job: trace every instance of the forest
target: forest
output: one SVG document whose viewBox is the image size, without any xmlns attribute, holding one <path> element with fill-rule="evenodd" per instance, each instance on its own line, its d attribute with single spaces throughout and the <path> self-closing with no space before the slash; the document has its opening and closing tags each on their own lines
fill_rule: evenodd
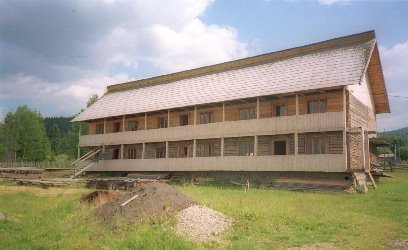
<svg viewBox="0 0 408 250">
<path fill-rule="evenodd" d="M 75 117 L 42 117 L 41 113 L 25 105 L 18 107 L 14 113 L 12 112 L 7 113 L 3 121 L 0 121 L 0 162 L 11 162 L 15 161 L 24 162 L 57 161 L 71 161 L 77 157 L 77 148 L 78 142 L 79 124 L 69 122 Z M 93 95 L 87 103 L 87 108 L 99 99 L 97 95 Z M 83 130 L 86 131 L 87 127 L 83 125 Z M 84 110 L 82 109 L 78 114 Z"/>
</svg>

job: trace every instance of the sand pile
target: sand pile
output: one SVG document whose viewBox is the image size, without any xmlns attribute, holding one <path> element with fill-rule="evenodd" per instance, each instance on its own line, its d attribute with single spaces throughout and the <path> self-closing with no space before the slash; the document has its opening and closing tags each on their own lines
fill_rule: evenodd
<svg viewBox="0 0 408 250">
<path fill-rule="evenodd" d="M 176 229 L 178 233 L 188 237 L 195 240 L 205 241 L 210 240 L 219 240 L 220 234 L 226 230 L 231 226 L 232 222 L 228 219 L 222 214 L 207 207 L 202 206 L 198 205 L 193 205 L 179 212 L 177 216 L 178 223 L 177 224 Z"/>
<path fill-rule="evenodd" d="M 130 223 L 137 223 L 143 220 L 148 220 L 172 213 L 177 212 L 190 206 L 196 204 L 194 200 L 176 190 L 172 186 L 159 182 L 153 182 L 149 183 L 142 183 L 138 184 L 131 190 L 125 194 L 109 201 L 95 209 L 95 213 L 98 218 L 103 221 L 110 224 L 115 224 L 116 221 L 122 221 Z"/>
<path fill-rule="evenodd" d="M 98 206 L 103 204 L 109 201 L 117 198 L 119 196 L 107 191 L 95 191 L 89 194 L 83 195 L 80 198 L 80 202 L 82 203 L 86 203 L 94 206 Z"/>
</svg>

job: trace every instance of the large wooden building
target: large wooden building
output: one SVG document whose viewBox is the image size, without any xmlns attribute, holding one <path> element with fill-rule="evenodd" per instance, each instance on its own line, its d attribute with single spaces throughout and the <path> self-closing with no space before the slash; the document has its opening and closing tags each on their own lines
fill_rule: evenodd
<svg viewBox="0 0 408 250">
<path fill-rule="evenodd" d="M 100 147 L 105 151 L 104 158 L 90 167 L 87 171 L 103 171 L 127 173 L 134 172 L 167 172 L 222 173 L 229 175 L 236 173 L 313 173 L 317 175 L 330 173 L 345 174 L 355 171 L 370 170 L 370 138 L 376 135 L 376 114 L 391 112 L 389 105 L 375 34 L 371 31 L 304 46 L 161 76 L 108 86 L 106 94 L 93 105 L 76 117 L 73 121 L 89 124 L 89 133 L 79 136 L 79 147 L 89 149 Z"/>
</svg>

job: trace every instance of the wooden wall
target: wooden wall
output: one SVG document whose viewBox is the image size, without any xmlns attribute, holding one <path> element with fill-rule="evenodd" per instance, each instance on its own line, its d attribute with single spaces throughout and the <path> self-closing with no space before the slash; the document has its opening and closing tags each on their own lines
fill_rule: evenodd
<svg viewBox="0 0 408 250">
<path fill-rule="evenodd" d="M 207 108 L 203 108 L 197 107 L 197 119 L 196 124 L 200 124 L 200 113 L 211 112 L 213 112 L 214 116 L 214 122 L 222 122 L 223 120 L 223 110 L 222 105 L 220 106 Z"/>
<path fill-rule="evenodd" d="M 294 134 L 288 134 L 284 135 L 268 135 L 258 136 L 258 154 L 259 156 L 270 155 L 274 155 L 274 141 L 286 141 L 286 146 L 287 146 L 286 150 L 287 154 L 295 154 L 295 149 Z"/>
<path fill-rule="evenodd" d="M 213 149 L 212 156 L 221 156 L 221 139 L 219 138 L 215 138 L 213 139 L 208 139 L 200 140 L 196 140 L 196 157 L 202 157 L 200 154 L 200 150 L 203 145 L 206 144 L 211 144 L 213 145 Z"/>
<path fill-rule="evenodd" d="M 363 169 L 362 147 L 362 140 L 361 133 L 348 133 L 347 136 L 348 149 L 347 160 L 348 164 L 347 164 L 349 169 L 354 170 L 359 169 Z"/>
<path fill-rule="evenodd" d="M 145 128 L 145 118 L 144 116 L 141 116 L 137 117 L 133 117 L 125 118 L 125 131 L 129 131 L 129 122 L 138 122 L 138 130 L 144 130 Z"/>
<path fill-rule="evenodd" d="M 168 118 L 168 113 L 166 112 L 159 114 L 148 114 L 147 119 L 147 129 L 157 129 L 158 127 L 158 122 L 160 118 Z"/>
<path fill-rule="evenodd" d="M 148 143 L 145 145 L 146 149 L 145 155 L 145 159 L 155 159 L 156 157 L 156 147 L 165 147 L 166 145 L 166 143 L 164 142 L 160 142 L 158 143 Z"/>
<path fill-rule="evenodd" d="M 179 158 L 179 147 L 182 145 L 188 145 L 189 149 L 188 150 L 188 157 L 192 157 L 193 155 L 193 140 L 189 140 L 187 141 L 181 141 L 169 142 L 169 149 L 168 147 L 169 153 L 169 158 Z"/>
<path fill-rule="evenodd" d="M 274 100 L 268 101 L 260 100 L 259 109 L 260 114 L 260 118 L 265 118 L 276 117 L 275 108 L 276 105 L 280 105 L 285 104 L 287 107 L 287 115 L 295 115 L 296 113 L 296 98 L 294 97 L 290 97 L 286 98 L 281 98 Z"/>
<path fill-rule="evenodd" d="M 298 154 L 306 154 L 306 146 L 307 140 L 305 140 L 309 137 L 322 137 L 326 138 L 326 141 L 328 145 L 327 148 L 329 154 L 342 154 L 343 152 L 343 134 L 340 130 L 335 132 L 313 133 L 307 133 L 299 134 L 298 137 Z"/>
<path fill-rule="evenodd" d="M 245 137 L 238 137 L 224 138 L 224 156 L 238 156 L 238 142 L 250 142 L 254 143 L 254 137 L 252 136 L 249 136 Z"/>
<path fill-rule="evenodd" d="M 180 116 L 184 115 L 188 115 L 189 119 L 189 121 L 188 125 L 193 125 L 194 123 L 194 110 L 189 110 L 191 111 L 171 111 L 170 114 L 170 127 L 180 126 Z"/>
<path fill-rule="evenodd" d="M 340 90 L 333 93 L 321 93 L 312 95 L 304 96 L 300 96 L 300 94 L 298 98 L 299 104 L 299 113 L 300 115 L 307 114 L 307 103 L 309 100 L 322 99 L 326 99 L 327 101 L 327 112 L 338 112 L 343 111 L 343 99 L 342 90 Z"/>
<path fill-rule="evenodd" d="M 124 148 L 124 159 L 129 159 L 128 153 L 128 149 L 132 148 L 136 149 L 136 159 L 142 159 L 143 151 L 143 144 L 141 143 L 136 143 L 138 144 L 133 144 L 125 145 Z"/>
<path fill-rule="evenodd" d="M 365 105 L 350 93 L 348 91 L 347 94 L 347 127 L 352 128 L 362 127 L 366 130 L 372 131 L 376 131 L 376 117 L 374 111 L 370 108 Z"/>
<path fill-rule="evenodd" d="M 255 109 L 255 119 L 256 117 L 256 109 L 257 105 L 256 102 L 251 102 L 253 103 L 248 103 L 236 104 L 232 105 L 228 104 L 225 105 L 225 121 L 235 121 L 240 120 L 239 118 L 240 109 L 253 108 Z"/>
</svg>

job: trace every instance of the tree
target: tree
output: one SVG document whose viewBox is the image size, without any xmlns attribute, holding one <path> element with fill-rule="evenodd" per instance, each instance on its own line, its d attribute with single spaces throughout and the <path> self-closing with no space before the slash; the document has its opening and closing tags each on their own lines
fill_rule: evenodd
<svg viewBox="0 0 408 250">
<path fill-rule="evenodd" d="M 54 154 L 55 155 L 59 155 L 61 152 L 61 135 L 60 130 L 57 124 L 54 123 L 54 124 L 50 133 L 50 139 L 51 149 Z"/>
<path fill-rule="evenodd" d="M 0 158 L 5 161 L 15 161 L 16 159 L 16 143 L 13 132 L 14 124 L 14 115 L 12 112 L 8 112 L 4 120 L 1 133 L 2 133 L 1 137 L 2 141 L 3 153 Z"/>
<path fill-rule="evenodd" d="M 49 160 L 51 156 L 51 153 L 49 141 L 46 135 L 44 125 L 42 119 L 41 114 L 36 112 L 32 110 L 26 106 L 19 106 L 16 111 L 14 117 L 13 135 L 16 143 L 16 155 L 18 160 L 25 161 L 40 161 Z"/>
<path fill-rule="evenodd" d="M 87 102 L 87 108 L 88 108 L 93 105 L 97 100 L 98 102 L 99 96 L 96 94 L 92 94 L 92 96 L 90 98 Z"/>
<path fill-rule="evenodd" d="M 71 158 L 76 158 L 77 156 L 77 147 L 79 140 L 78 136 L 79 130 L 79 123 L 71 123 L 70 130 L 63 136 L 62 143 L 62 148 L 63 152 L 69 156 Z"/>
<path fill-rule="evenodd" d="M 405 161 L 408 160 L 408 146 L 403 146 L 399 148 L 399 151 L 401 160 Z"/>
</svg>

